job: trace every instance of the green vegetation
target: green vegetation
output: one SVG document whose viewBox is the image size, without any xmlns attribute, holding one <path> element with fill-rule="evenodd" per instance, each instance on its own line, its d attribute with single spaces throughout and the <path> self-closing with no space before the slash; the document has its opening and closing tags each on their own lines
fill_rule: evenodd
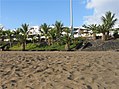
<svg viewBox="0 0 119 89">
<path fill-rule="evenodd" d="M 41 25 L 41 29 L 43 30 L 42 33 L 43 36 L 45 36 L 45 40 L 47 43 L 48 34 L 49 30 L 49 26 L 45 23 Z"/>
<path fill-rule="evenodd" d="M 29 24 L 28 26 L 25 22 L 25 24 L 22 24 L 22 28 L 20 28 L 20 32 L 21 32 L 20 36 L 20 40 L 22 44 L 22 50 L 24 51 L 26 47 L 26 41 L 28 34 L 27 35 L 28 29 Z"/>
<path fill-rule="evenodd" d="M 50 50 L 60 51 L 67 50 L 65 51 L 71 50 L 75 50 L 75 47 L 81 42 L 86 40 L 86 39 L 81 37 L 77 38 L 74 38 L 71 34 L 71 29 L 67 27 L 64 27 L 62 22 L 60 21 L 56 21 L 54 25 L 53 23 L 54 28 L 51 28 L 50 25 L 45 24 L 47 23 L 41 24 L 39 31 L 40 29 L 40 33 L 37 35 L 28 35 L 29 31 L 28 29 L 29 25 L 27 24 L 26 23 L 21 25 L 21 28 L 16 28 L 18 29 L 14 31 L 8 30 L 3 30 L 3 27 L 0 27 L 0 45 L 1 47 L 7 44 L 10 44 L 6 46 L 9 48 L 9 50 L 24 50 L 22 51 L 29 50 L 33 50 L 40 51 L 38 50 L 45 51 L 52 51 Z M 91 30 L 93 35 L 93 39 L 96 40 L 96 34 L 98 33 L 102 33 L 102 40 L 104 41 L 109 39 L 109 31 L 115 31 L 113 36 L 115 37 L 113 38 L 117 38 L 119 37 L 118 33 L 119 29 L 113 29 L 113 27 L 115 24 L 117 20 L 115 17 L 115 14 L 112 14 L 109 10 L 105 15 L 101 17 L 102 22 L 103 23 L 98 25 L 96 24 L 84 25 L 82 26 L 88 30 Z M 41 38 L 41 36 L 44 36 L 44 38 Z M 4 40 L 7 39 L 7 42 Z M 30 41 L 29 39 L 30 37 Z"/>
<path fill-rule="evenodd" d="M 99 26 L 96 24 L 92 24 L 87 26 L 85 25 L 82 26 L 89 30 L 92 30 L 93 34 L 93 39 L 96 40 L 96 33 L 98 33 Z"/>
<path fill-rule="evenodd" d="M 19 44 L 12 46 L 9 50 L 17 51 L 21 51 L 22 49 L 21 45 Z"/>
<path fill-rule="evenodd" d="M 114 25 L 114 26 L 117 20 L 117 18 L 115 18 L 115 14 L 112 14 L 110 11 L 106 12 L 105 16 L 102 16 L 101 19 L 102 20 L 102 24 L 97 25 L 97 24 L 92 24 L 87 26 L 85 24 L 84 27 L 88 29 L 93 31 L 93 33 L 102 33 L 103 35 L 102 36 L 102 40 L 105 41 L 109 39 L 109 31 L 112 31 L 113 30 L 112 28 L 113 28 Z M 115 30 L 115 29 L 114 30 Z M 94 35 L 95 36 L 95 35 Z"/>
<path fill-rule="evenodd" d="M 37 44 L 29 43 L 26 45 L 26 50 L 27 50 L 31 51 L 29 50 L 34 51 L 64 51 L 65 49 L 64 50 L 65 46 L 66 45 L 60 45 L 56 44 L 52 45 L 48 46 L 50 45 L 45 46 L 41 46 Z M 8 50 L 21 51 L 22 50 L 22 46 L 19 44 L 13 46 Z M 76 45 L 75 44 L 71 44 L 70 49 L 73 49 Z"/>
</svg>

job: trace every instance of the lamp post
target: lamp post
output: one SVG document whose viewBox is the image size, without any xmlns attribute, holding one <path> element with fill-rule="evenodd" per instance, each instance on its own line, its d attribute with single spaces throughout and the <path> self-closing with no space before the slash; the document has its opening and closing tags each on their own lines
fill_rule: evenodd
<svg viewBox="0 0 119 89">
<path fill-rule="evenodd" d="M 73 37 L 73 9 L 72 4 L 72 0 L 70 0 L 70 24 L 71 34 Z"/>
</svg>

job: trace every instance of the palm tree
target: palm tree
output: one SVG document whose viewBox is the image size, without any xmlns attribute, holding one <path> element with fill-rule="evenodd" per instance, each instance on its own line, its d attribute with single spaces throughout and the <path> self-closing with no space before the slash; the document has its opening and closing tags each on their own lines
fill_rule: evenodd
<svg viewBox="0 0 119 89">
<path fill-rule="evenodd" d="M 39 31 L 38 29 L 39 33 L 37 34 L 38 40 L 38 42 L 41 42 L 41 29 L 39 25 Z"/>
<path fill-rule="evenodd" d="M 104 41 L 108 38 L 106 38 L 106 34 L 107 30 L 105 25 L 103 24 L 101 25 L 99 25 L 99 32 L 102 33 L 102 41 Z"/>
<path fill-rule="evenodd" d="M 37 40 L 37 35 L 32 35 L 32 41 L 34 45 Z"/>
<path fill-rule="evenodd" d="M 1 25 L 0 26 L 0 31 L 2 31 L 4 27 Z"/>
<path fill-rule="evenodd" d="M 22 28 L 17 28 L 17 29 L 13 31 L 13 37 L 16 41 L 20 41 L 21 36 L 20 35 L 20 29 Z"/>
<path fill-rule="evenodd" d="M 115 18 L 115 14 L 112 14 L 112 12 L 110 12 L 110 11 L 106 12 L 106 14 L 105 14 L 106 15 L 101 17 L 101 19 L 103 23 L 102 28 L 106 29 L 104 30 L 105 32 L 103 32 L 103 37 L 105 37 L 105 38 L 102 38 L 103 40 L 106 40 L 108 37 L 109 36 L 109 31 L 112 30 L 112 28 L 114 26 L 116 21 L 117 21 L 117 18 Z M 105 26 L 105 27 L 104 27 Z M 107 34 L 107 35 L 106 34 Z M 106 35 L 106 36 L 105 36 Z"/>
<path fill-rule="evenodd" d="M 1 30 L 0 33 L 2 42 L 4 42 L 4 40 L 6 36 L 7 35 L 5 30 Z"/>
<path fill-rule="evenodd" d="M 99 31 L 99 26 L 96 24 L 92 24 L 87 26 L 85 25 L 82 26 L 87 29 L 92 31 L 93 33 L 93 39 L 96 40 L 96 33 L 100 32 Z"/>
<path fill-rule="evenodd" d="M 49 25 L 48 25 L 45 23 L 41 25 L 42 32 L 45 37 L 45 41 L 47 42 L 48 33 L 49 29 Z"/>
<path fill-rule="evenodd" d="M 54 25 L 56 30 L 57 40 L 59 41 L 61 37 L 63 27 L 63 23 L 60 21 L 56 21 Z"/>
<path fill-rule="evenodd" d="M 26 24 L 22 24 L 22 28 L 20 28 L 20 33 L 21 33 L 20 37 L 21 35 L 22 48 L 23 52 L 25 50 L 26 44 L 27 34 L 28 36 L 27 32 L 28 34 L 28 27 L 29 25 L 25 23 Z"/>
<path fill-rule="evenodd" d="M 70 43 L 71 37 L 70 36 L 70 32 L 69 28 L 65 28 L 64 31 L 66 34 L 64 35 L 65 39 L 64 37 L 65 41 L 65 50 L 69 50 L 70 48 Z"/>
<path fill-rule="evenodd" d="M 3 27 L 0 27 L 0 39 L 2 39 Z"/>
<path fill-rule="evenodd" d="M 115 28 L 117 29 L 114 29 L 114 31 L 113 35 L 114 39 L 119 38 L 119 33 L 118 35 L 119 31 L 119 28 Z"/>
<path fill-rule="evenodd" d="M 54 44 L 54 40 L 56 39 L 56 29 L 55 28 L 51 28 L 48 33 L 49 44 L 52 45 L 50 44 Z"/>
<path fill-rule="evenodd" d="M 7 31 L 6 29 L 6 35 L 9 40 L 10 48 L 12 44 L 13 33 L 9 28 Z"/>
</svg>

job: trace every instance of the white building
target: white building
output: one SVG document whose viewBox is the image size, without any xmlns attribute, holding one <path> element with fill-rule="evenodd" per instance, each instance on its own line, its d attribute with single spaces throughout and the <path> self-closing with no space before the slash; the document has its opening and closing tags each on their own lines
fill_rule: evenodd
<svg viewBox="0 0 119 89">
<path fill-rule="evenodd" d="M 89 38 L 93 37 L 93 32 L 89 30 L 84 28 L 85 27 L 74 27 L 73 32 L 74 38 L 81 37 L 85 37 Z M 42 37 L 40 38 L 45 38 L 45 36 L 42 36 L 41 30 L 42 32 L 43 30 L 39 27 L 41 26 L 31 26 L 30 25 L 28 34 L 31 35 L 38 35 L 38 34 Z M 102 33 L 97 33 L 96 36 L 102 36 Z M 110 35 L 113 36 L 114 31 L 110 31 Z M 63 31 L 62 34 L 64 35 L 67 33 Z M 54 26 L 50 26 L 50 28 L 54 28 Z M 62 27 L 64 28 L 67 26 Z"/>
<path fill-rule="evenodd" d="M 76 38 L 80 37 L 80 28 L 79 27 L 75 27 L 74 26 L 73 31 L 74 38 Z"/>
<path fill-rule="evenodd" d="M 37 34 L 41 35 L 40 26 L 29 26 L 28 31 L 28 35 L 39 35 Z"/>
</svg>

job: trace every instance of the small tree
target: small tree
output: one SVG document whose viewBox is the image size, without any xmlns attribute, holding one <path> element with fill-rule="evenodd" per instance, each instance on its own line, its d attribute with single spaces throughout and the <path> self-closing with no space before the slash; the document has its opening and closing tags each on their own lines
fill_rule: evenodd
<svg viewBox="0 0 119 89">
<path fill-rule="evenodd" d="M 6 31 L 5 30 L 1 30 L 0 34 L 1 36 L 2 42 L 4 42 L 5 38 L 7 35 Z"/>
<path fill-rule="evenodd" d="M 96 24 L 92 24 L 87 26 L 85 25 L 82 26 L 88 30 L 91 30 L 93 33 L 93 39 L 96 40 L 96 33 L 100 32 L 99 31 L 99 26 Z"/>
<path fill-rule="evenodd" d="M 55 28 L 51 28 L 48 33 L 48 35 L 49 45 L 54 44 L 54 42 L 56 39 L 56 29 Z"/>
<path fill-rule="evenodd" d="M 62 35 L 63 23 L 60 21 L 56 21 L 54 25 L 56 30 L 56 39 L 59 43 L 60 42 L 61 36 Z"/>
<path fill-rule="evenodd" d="M 0 39 L 2 39 L 3 31 L 3 27 L 0 27 Z"/>
<path fill-rule="evenodd" d="M 115 18 L 115 14 L 111 14 L 113 13 L 109 11 L 107 12 L 106 12 L 105 16 L 102 16 L 101 19 L 103 23 L 101 27 L 101 31 L 103 27 L 104 31 L 103 29 L 103 35 L 102 39 L 105 40 L 107 40 L 109 37 L 109 31 L 111 31 L 113 26 L 114 26 L 117 20 L 117 18 Z M 103 39 L 103 37 L 104 37 L 104 38 Z"/>
<path fill-rule="evenodd" d="M 6 31 L 6 35 L 9 40 L 10 48 L 12 46 L 13 36 L 13 32 L 9 29 L 7 30 Z"/>
<path fill-rule="evenodd" d="M 41 25 L 42 32 L 45 37 L 45 41 L 47 42 L 48 33 L 49 29 L 49 25 L 48 25 L 45 23 Z"/>
<path fill-rule="evenodd" d="M 101 25 L 99 25 L 99 32 L 102 33 L 102 41 L 106 41 L 106 34 L 107 30 L 105 25 L 103 24 Z"/>
<path fill-rule="evenodd" d="M 0 26 L 0 38 L 2 36 L 3 26 Z"/>
<path fill-rule="evenodd" d="M 70 29 L 69 28 L 65 28 L 64 31 L 66 34 L 64 36 L 65 46 L 65 50 L 69 50 L 70 48 L 70 43 L 71 39 L 70 35 L 71 37 L 70 33 Z"/>
<path fill-rule="evenodd" d="M 114 39 L 119 38 L 119 28 L 118 28 L 114 30 L 114 34 L 113 35 Z"/>
<path fill-rule="evenodd" d="M 21 35 L 20 33 L 21 38 L 20 39 L 22 43 L 22 50 L 24 51 L 26 47 L 26 40 L 28 33 L 27 35 L 28 29 L 28 27 L 29 25 L 25 23 L 26 24 L 22 24 L 22 28 L 20 28 L 20 31 Z"/>
<path fill-rule="evenodd" d="M 13 31 L 13 37 L 16 41 L 20 41 L 20 37 L 21 39 L 20 34 L 20 29 L 22 28 L 17 28 L 17 29 Z"/>
</svg>

